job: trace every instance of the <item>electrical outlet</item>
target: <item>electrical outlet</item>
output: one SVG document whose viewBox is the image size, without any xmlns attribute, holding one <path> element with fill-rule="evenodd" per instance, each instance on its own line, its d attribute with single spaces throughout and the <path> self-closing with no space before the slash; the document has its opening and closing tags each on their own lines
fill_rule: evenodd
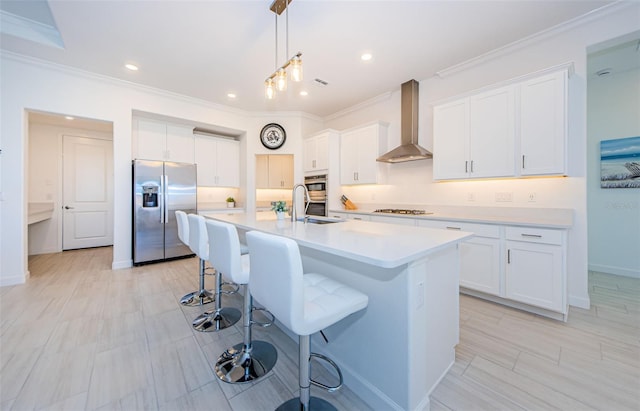
<svg viewBox="0 0 640 411">
<path fill-rule="evenodd" d="M 533 192 L 530 192 L 528 195 L 528 202 L 536 202 L 537 200 L 537 193 Z"/>
<path fill-rule="evenodd" d="M 512 202 L 513 200 L 513 193 L 509 192 L 496 192 L 495 195 L 495 201 L 498 202 Z"/>
</svg>

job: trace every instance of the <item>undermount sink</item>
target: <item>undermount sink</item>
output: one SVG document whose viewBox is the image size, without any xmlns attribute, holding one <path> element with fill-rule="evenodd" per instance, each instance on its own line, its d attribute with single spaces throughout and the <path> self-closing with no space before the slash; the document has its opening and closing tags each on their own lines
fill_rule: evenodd
<svg viewBox="0 0 640 411">
<path fill-rule="evenodd" d="M 297 221 L 302 221 L 311 224 L 329 224 L 341 222 L 344 220 L 338 219 L 323 218 L 313 217 L 307 217 L 304 219 L 300 219 Z"/>
</svg>

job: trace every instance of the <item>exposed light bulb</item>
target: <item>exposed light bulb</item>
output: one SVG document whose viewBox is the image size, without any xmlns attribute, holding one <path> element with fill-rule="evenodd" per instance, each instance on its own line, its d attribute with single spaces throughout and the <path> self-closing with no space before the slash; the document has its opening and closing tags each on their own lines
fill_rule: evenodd
<svg viewBox="0 0 640 411">
<path fill-rule="evenodd" d="M 275 94 L 274 84 L 273 79 L 269 78 L 269 79 L 265 81 L 265 92 L 266 98 L 270 100 L 274 98 Z"/>
<path fill-rule="evenodd" d="M 282 68 L 280 69 L 279 69 L 276 75 L 276 87 L 278 91 L 285 91 L 287 88 L 287 75 L 286 71 Z"/>
<path fill-rule="evenodd" d="M 299 82 L 303 80 L 303 74 L 302 61 L 299 57 L 295 56 L 291 61 L 291 77 L 292 81 L 297 82 Z"/>
</svg>

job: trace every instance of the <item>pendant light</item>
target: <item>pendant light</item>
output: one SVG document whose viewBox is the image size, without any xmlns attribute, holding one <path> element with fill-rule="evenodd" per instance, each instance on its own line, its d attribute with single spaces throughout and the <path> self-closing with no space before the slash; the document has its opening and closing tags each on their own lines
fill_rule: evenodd
<svg viewBox="0 0 640 411">
<path fill-rule="evenodd" d="M 287 69 L 291 66 L 291 81 L 298 82 L 302 81 L 303 77 L 302 61 L 301 59 L 302 53 L 298 52 L 278 68 L 278 17 L 282 12 L 286 10 L 286 55 L 289 55 L 288 23 L 288 5 L 294 0 L 276 0 L 270 5 L 270 10 L 276 14 L 275 29 L 275 53 L 276 69 L 265 81 L 265 95 L 267 99 L 271 99 L 275 98 L 275 91 L 286 91 L 287 87 Z"/>
</svg>

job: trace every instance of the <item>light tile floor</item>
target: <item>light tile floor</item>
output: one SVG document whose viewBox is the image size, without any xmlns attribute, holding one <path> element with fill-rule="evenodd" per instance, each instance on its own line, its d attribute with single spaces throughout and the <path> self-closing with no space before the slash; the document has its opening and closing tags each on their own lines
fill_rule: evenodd
<svg viewBox="0 0 640 411">
<path fill-rule="evenodd" d="M 211 367 L 222 350 L 243 340 L 240 324 L 217 333 L 201 333 L 191 329 L 191 320 L 209 307 L 180 307 L 178 298 L 198 287 L 196 258 L 111 271 L 111 247 L 34 256 L 29 259 L 30 278 L 26 284 L 0 288 L 0 410 L 96 410 L 270 410 L 297 393 L 297 343 L 275 327 L 254 327 L 254 338 L 272 342 L 278 349 L 279 358 L 274 371 L 257 383 L 236 385 L 219 382 Z M 572 309 L 567 324 L 461 295 L 461 330 L 455 365 L 434 391 L 431 401 L 431 410 L 593 410 L 640 410 L 640 280 L 591 272 L 589 280 L 592 306 L 590 310 Z M 346 388 L 332 395 L 312 387 L 313 394 L 328 400 L 343 410 L 369 410 L 365 403 L 350 391 Z M 240 295 L 223 298 L 224 304 L 241 308 Z"/>
</svg>

